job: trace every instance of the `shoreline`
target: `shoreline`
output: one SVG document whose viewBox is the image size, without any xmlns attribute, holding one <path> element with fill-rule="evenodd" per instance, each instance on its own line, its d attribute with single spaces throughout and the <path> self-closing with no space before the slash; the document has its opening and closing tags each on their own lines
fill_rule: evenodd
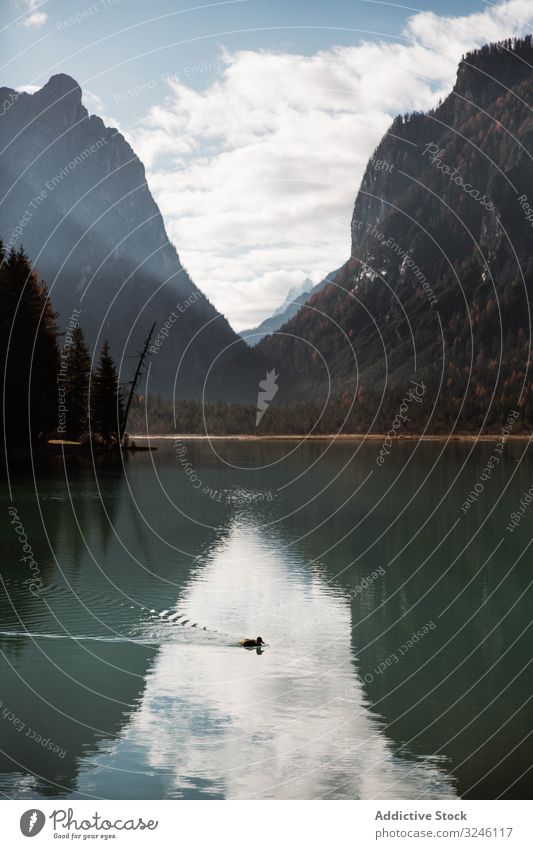
<svg viewBox="0 0 533 849">
<path fill-rule="evenodd" d="M 159 440 L 184 440 L 191 441 L 195 440 L 206 441 L 223 440 L 244 441 L 359 441 L 383 442 L 389 434 L 353 434 L 295 435 L 291 434 L 283 435 L 218 435 L 178 434 L 149 435 L 135 434 L 130 435 L 131 440 L 143 440 L 148 442 Z M 501 433 L 480 435 L 466 434 L 441 435 L 437 434 L 411 435 L 396 436 L 394 441 L 409 442 L 419 441 L 424 442 L 499 442 L 502 438 L 507 442 L 511 441 L 520 442 L 529 441 L 533 438 L 533 434 L 516 434 L 503 437 Z"/>
</svg>

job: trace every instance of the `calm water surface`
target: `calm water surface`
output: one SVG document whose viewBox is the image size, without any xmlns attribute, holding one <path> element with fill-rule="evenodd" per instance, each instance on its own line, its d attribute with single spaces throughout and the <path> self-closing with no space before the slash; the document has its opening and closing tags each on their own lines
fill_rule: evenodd
<svg viewBox="0 0 533 849">
<path fill-rule="evenodd" d="M 0 528 L 2 555 L 0 603 L 0 793 L 7 798 L 414 798 L 530 798 L 532 786 L 531 692 L 531 511 L 512 532 L 505 528 L 533 481 L 533 463 L 523 444 L 509 445 L 481 494 L 466 513 L 460 508 L 482 473 L 494 446 L 397 443 L 384 468 L 375 464 L 379 446 L 359 443 L 215 442 L 218 458 L 208 443 L 189 440 L 178 451 L 172 442 L 160 442 L 158 452 L 98 460 L 95 474 L 89 461 L 74 457 L 49 459 L 33 474 L 24 464 L 11 465 L 12 503 L 4 487 Z M 33 595 L 25 582 L 32 576 L 7 510 L 14 504 L 38 566 L 43 590 Z M 239 648 L 238 639 L 261 634 L 268 645 L 261 654 Z"/>
</svg>

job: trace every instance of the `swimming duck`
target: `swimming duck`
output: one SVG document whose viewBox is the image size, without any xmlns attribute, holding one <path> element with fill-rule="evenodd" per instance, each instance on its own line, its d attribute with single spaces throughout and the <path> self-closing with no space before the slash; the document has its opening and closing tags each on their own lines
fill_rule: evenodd
<svg viewBox="0 0 533 849">
<path fill-rule="evenodd" d="M 240 645 L 246 648 L 258 647 L 265 644 L 260 636 L 255 639 L 251 638 L 246 638 L 240 641 Z"/>
</svg>

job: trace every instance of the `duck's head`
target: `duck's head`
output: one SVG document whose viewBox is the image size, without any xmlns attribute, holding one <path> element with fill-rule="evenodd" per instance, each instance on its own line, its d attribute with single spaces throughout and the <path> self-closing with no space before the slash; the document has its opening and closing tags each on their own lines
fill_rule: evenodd
<svg viewBox="0 0 533 849">
<path fill-rule="evenodd" d="M 256 641 L 257 645 L 262 645 L 263 643 L 262 636 L 261 638 L 260 636 L 256 638 Z"/>
</svg>

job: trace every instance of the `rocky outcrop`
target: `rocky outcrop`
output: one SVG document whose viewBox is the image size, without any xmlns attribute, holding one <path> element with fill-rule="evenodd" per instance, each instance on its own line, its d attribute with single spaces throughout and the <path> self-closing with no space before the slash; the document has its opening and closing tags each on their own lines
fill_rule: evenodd
<svg viewBox="0 0 533 849">
<path fill-rule="evenodd" d="M 49 287 L 51 299 L 62 325 L 75 308 L 81 310 L 81 322 L 92 347 L 108 337 L 116 360 L 121 361 L 121 379 L 131 377 L 131 360 L 124 358 L 138 350 L 154 320 L 157 324 L 156 334 L 163 334 L 153 356 L 148 390 L 170 396 L 201 398 L 204 388 L 209 398 L 252 398 L 262 369 L 255 370 L 252 354 L 228 323 L 192 282 L 167 234 L 160 211 L 151 194 L 143 165 L 123 136 L 83 107 L 81 87 L 70 77 L 62 74 L 53 76 L 43 88 L 32 95 L 5 88 L 0 90 L 0 235 L 9 249 L 23 246 Z"/>
</svg>

